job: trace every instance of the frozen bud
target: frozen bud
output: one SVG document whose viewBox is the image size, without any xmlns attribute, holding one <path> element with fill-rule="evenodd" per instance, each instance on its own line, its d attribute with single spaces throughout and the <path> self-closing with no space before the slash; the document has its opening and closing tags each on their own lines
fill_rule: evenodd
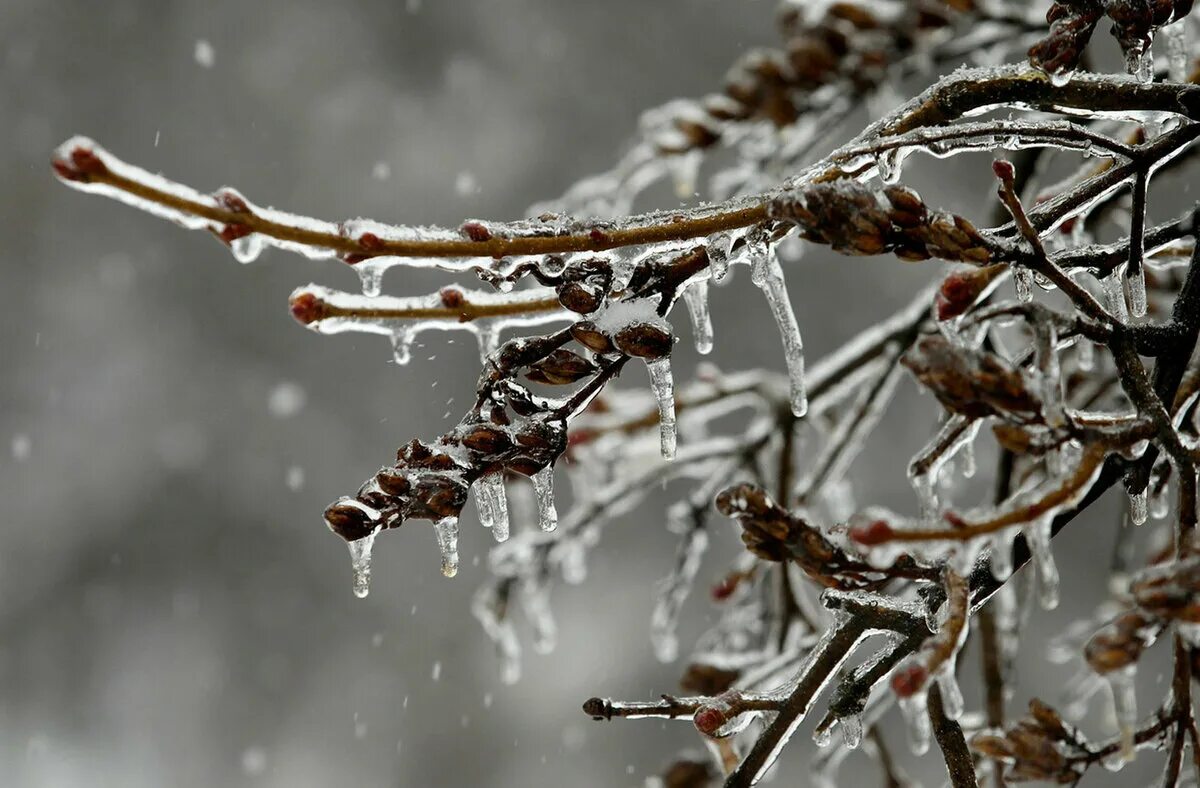
<svg viewBox="0 0 1200 788">
<path fill-rule="evenodd" d="M 1035 720 L 1040 727 L 1058 740 L 1068 740 L 1072 737 L 1068 732 L 1059 713 L 1047 704 L 1036 698 L 1032 698 L 1029 702 L 1030 717 Z"/>
<path fill-rule="evenodd" d="M 708 736 L 716 736 L 720 730 L 729 720 L 726 709 L 721 708 L 711 705 L 707 705 L 699 708 L 693 716 L 693 723 L 699 732 Z"/>
<path fill-rule="evenodd" d="M 856 543 L 865 546 L 872 546 L 882 544 L 891 540 L 894 535 L 894 529 L 884 520 L 875 520 L 867 523 L 855 525 L 849 529 L 849 538 Z"/>
<path fill-rule="evenodd" d="M 484 424 L 475 424 L 464 427 L 461 436 L 461 441 L 464 446 L 478 453 L 489 456 L 499 454 L 512 448 L 512 441 L 505 431 L 496 427 Z"/>
<path fill-rule="evenodd" d="M 590 321 L 582 321 L 575 324 L 571 327 L 572 337 L 582 345 L 597 353 L 610 353 L 614 351 L 614 346 L 610 338 Z"/>
<path fill-rule="evenodd" d="M 469 487 L 459 480 L 439 475 L 426 475 L 417 480 L 411 493 L 407 516 L 414 518 L 427 519 L 436 521 L 449 517 L 457 517 L 466 503 Z"/>
<path fill-rule="evenodd" d="M 679 118 L 674 121 L 675 128 L 685 137 L 685 149 L 702 149 L 710 147 L 720 139 L 720 134 L 708 124 L 689 119 Z"/>
<path fill-rule="evenodd" d="M 362 505 L 349 498 L 343 498 L 333 503 L 325 510 L 324 517 L 329 528 L 348 543 L 368 536 L 375 531 L 379 524 Z"/>
<path fill-rule="evenodd" d="M 407 495 L 411 489 L 411 484 L 407 476 L 396 468 L 384 468 L 376 475 L 375 480 L 381 491 L 390 496 L 397 497 Z"/>
<path fill-rule="evenodd" d="M 620 351 L 630 356 L 646 359 L 659 359 L 670 355 L 674 339 L 669 330 L 658 325 L 647 323 L 638 323 L 621 328 L 613 338 L 613 342 Z"/>
<path fill-rule="evenodd" d="M 607 719 L 611 719 L 611 701 L 597 697 L 593 697 L 588 699 L 583 703 L 582 708 L 585 713 L 596 720 Z"/>
<path fill-rule="evenodd" d="M 906 187 L 897 185 L 889 185 L 882 191 L 892 207 L 890 218 L 893 224 L 903 228 L 916 227 L 925 224 L 928 220 L 929 210 L 916 192 Z"/>
<path fill-rule="evenodd" d="M 929 677 L 928 670 L 919 662 L 898 667 L 892 675 L 890 683 L 895 694 L 901 698 L 910 697 L 923 690 Z"/>
<path fill-rule="evenodd" d="M 603 304 L 608 290 L 597 285 L 586 282 L 565 282 L 558 287 L 557 292 L 559 303 L 565 308 L 578 314 L 590 314 L 598 310 Z"/>
<path fill-rule="evenodd" d="M 981 350 L 957 345 L 938 333 L 924 336 L 902 356 L 901 362 L 923 386 L 931 390 L 947 410 L 972 418 L 1011 414 L 1023 420 L 1041 413 L 1041 404 L 1031 391 L 1023 374 L 998 355 Z"/>
<path fill-rule="evenodd" d="M 92 149 L 82 146 L 75 146 L 65 158 L 59 157 L 52 160 L 52 166 L 58 176 L 64 180 L 85 182 L 90 181 L 92 177 L 102 175 L 108 172 L 108 168 L 101 159 Z"/>
<path fill-rule="evenodd" d="M 1012 750 L 1006 738 L 999 736 L 987 734 L 978 734 L 970 740 L 971 749 L 989 758 L 1000 760 L 1011 760 L 1013 756 Z"/>
<path fill-rule="evenodd" d="M 1001 264 L 979 268 L 969 268 L 953 272 L 944 279 L 935 298 L 935 303 L 938 320 L 946 320 L 956 317 L 966 312 L 984 292 L 992 281 L 1005 269 Z"/>
<path fill-rule="evenodd" d="M 245 198 L 236 191 L 232 189 L 224 188 L 215 193 L 214 198 L 218 205 L 223 208 L 234 213 L 247 214 L 251 212 Z"/>
<path fill-rule="evenodd" d="M 1155 621 L 1141 612 L 1131 611 L 1120 616 L 1098 632 L 1089 640 L 1084 649 L 1085 659 L 1096 673 L 1105 674 L 1124 668 L 1136 662 L 1146 648 L 1154 642 L 1158 629 Z"/>
<path fill-rule="evenodd" d="M 309 325 L 325 318 L 325 303 L 311 292 L 297 291 L 289 298 L 289 306 L 293 318 L 303 325 Z"/>
<path fill-rule="evenodd" d="M 573 383 L 596 372 L 597 368 L 594 364 L 576 353 L 563 349 L 557 349 L 531 367 L 525 375 L 530 381 L 552 385 L 561 385 Z"/>
<path fill-rule="evenodd" d="M 460 230 L 466 237 L 475 242 L 484 242 L 490 240 L 492 236 L 490 231 L 483 223 L 476 221 L 468 221 L 461 225 Z"/>
<path fill-rule="evenodd" d="M 465 300 L 464 292 L 460 287 L 451 285 L 443 287 L 439 291 L 439 296 L 444 307 L 448 309 L 456 309 L 461 308 Z"/>
<path fill-rule="evenodd" d="M 998 159 L 993 161 L 992 167 L 995 175 L 998 179 L 1005 183 L 1011 183 L 1015 177 L 1015 168 L 1011 162 L 1005 159 Z"/>
</svg>

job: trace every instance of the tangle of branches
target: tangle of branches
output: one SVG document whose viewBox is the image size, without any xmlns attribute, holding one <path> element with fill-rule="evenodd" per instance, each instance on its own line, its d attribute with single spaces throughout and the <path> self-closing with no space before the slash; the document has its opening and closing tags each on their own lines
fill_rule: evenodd
<svg viewBox="0 0 1200 788">
<path fill-rule="evenodd" d="M 68 140 L 53 157 L 54 171 L 70 187 L 116 199 L 191 229 L 207 230 L 244 262 L 270 246 L 352 266 L 362 276 L 362 294 L 308 285 L 290 296 L 295 320 L 320 333 L 356 331 L 387 335 L 401 364 L 419 332 L 459 330 L 476 335 L 483 359 L 474 404 L 446 434 L 411 440 L 360 488 L 326 508 L 324 521 L 351 547 L 358 595 L 367 594 L 372 546 L 379 533 L 431 522 L 447 577 L 458 572 L 458 520 L 469 497 L 498 543 L 473 610 L 501 654 L 506 679 L 519 676 L 518 610 L 540 651 L 554 648 L 550 587 L 584 580 L 588 552 L 613 522 L 669 477 L 695 482 L 666 518 L 680 545 L 649 622 L 657 655 L 677 659 L 676 623 L 717 523 L 731 522 L 745 543 L 712 593 L 720 619 L 688 652 L 679 693 L 634 702 L 591 697 L 583 711 L 597 719 L 679 719 L 694 728 L 707 754 L 680 756 L 661 776 L 663 786 L 752 785 L 765 776 L 805 717 L 815 718 L 815 739 L 826 744 L 811 772 L 828 783 L 850 750 L 864 751 L 897 786 L 902 779 L 877 722 L 898 704 L 916 754 L 937 744 L 953 786 L 1037 780 L 1073 785 L 1097 762 L 1118 768 L 1143 748 L 1166 749 L 1162 786 L 1178 784 L 1187 747 L 1200 767 L 1190 682 L 1200 663 L 1200 560 L 1195 529 L 1200 448 L 1200 282 L 1196 205 L 1149 212 L 1151 182 L 1193 178 L 1200 123 L 1200 87 L 1189 0 L 1057 0 L 1050 6 L 993 0 L 791 0 L 779 11 L 780 46 L 744 55 L 717 93 L 648 111 L 635 145 L 607 172 L 586 179 L 516 222 L 466 220 L 457 228 L 408 227 L 362 220 L 330 222 L 265 208 L 229 188 L 205 194 L 124 162 L 85 137 Z M 1029 563 L 1042 607 L 1054 608 L 1059 596 L 1053 539 L 1115 485 L 1128 493 L 1128 521 L 1117 537 L 1120 555 L 1144 545 L 1145 562 L 1115 561 L 1103 615 L 1082 624 L 1074 649 L 1088 665 L 1078 693 L 1108 687 L 1117 725 L 1106 740 L 1088 739 L 1049 704 L 1033 698 L 1024 717 L 1010 715 L 1011 667 L 1024 624 L 1013 574 Z M 828 245 L 835 253 L 941 261 L 930 287 L 826 357 L 808 364 L 784 277 L 799 269 L 787 249 L 806 244 Z M 702 372 L 678 386 L 671 375 L 681 301 L 700 355 L 714 346 L 708 291 L 744 264 L 778 325 L 785 371 Z M 916 500 L 909 514 L 888 511 L 854 495 L 848 480 L 866 438 L 881 421 L 905 375 L 935 395 L 945 418 L 908 468 Z M 993 153 L 994 213 L 973 219 L 930 204 L 900 181 L 913 154 L 943 159 L 970 152 Z M 415 266 L 478 278 L 478 286 L 396 297 L 380 293 L 385 270 Z M 974 472 L 973 446 L 983 431 L 998 445 L 993 498 L 956 500 L 955 476 Z M 1165 699 L 1138 698 L 1133 674 L 1148 647 L 1167 638 L 1175 670 Z M 631 215 L 634 200 L 665 177 L 686 197 L 701 188 L 708 201 L 683 208 Z M 532 490 L 539 525 L 510 534 L 508 498 Z M 983 676 L 984 709 L 968 711 L 957 679 L 968 668 Z M 1125 58 L 1109 69 L 1090 40 L 1103 21 Z M 651 391 L 616 390 L 613 383 L 630 363 L 647 366 Z M 875 119 L 842 145 L 833 137 L 865 106 Z M 561 517 L 555 505 L 554 476 L 580 478 Z M 981 665 L 970 669 L 958 657 L 971 639 L 979 643 Z M 709 431 L 707 424 L 740 413 L 741 428 Z M 928 87 L 902 103 L 896 92 L 920 81 Z"/>
</svg>

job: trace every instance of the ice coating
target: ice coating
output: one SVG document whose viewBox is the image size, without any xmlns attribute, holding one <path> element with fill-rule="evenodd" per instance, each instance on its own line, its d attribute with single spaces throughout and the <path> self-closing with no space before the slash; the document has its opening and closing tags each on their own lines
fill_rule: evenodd
<svg viewBox="0 0 1200 788">
<path fill-rule="evenodd" d="M 475 335 L 479 340 L 484 357 L 496 349 L 500 332 L 505 329 L 540 326 L 569 319 L 569 313 L 559 307 L 550 289 L 537 288 L 506 294 L 483 290 L 448 288 L 427 295 L 404 297 L 360 295 L 311 284 L 292 292 L 293 314 L 311 330 L 324 334 L 357 332 L 387 336 L 392 341 L 394 358 L 397 364 L 407 364 L 411 357 L 410 348 L 418 335 L 427 331 L 464 331 Z M 500 316 L 463 319 L 465 314 L 483 313 L 489 310 L 511 312 Z M 468 302 L 472 313 L 453 304 Z"/>
<path fill-rule="evenodd" d="M 1146 488 L 1138 492 L 1132 492 L 1128 493 L 1130 519 L 1134 525 L 1141 525 L 1146 522 L 1148 514 L 1148 497 Z"/>
<path fill-rule="evenodd" d="M 661 452 L 664 459 L 675 460 L 677 447 L 677 427 L 676 423 L 674 387 L 669 358 L 646 361 L 646 367 L 650 377 L 651 388 L 658 408 Z"/>
<path fill-rule="evenodd" d="M 520 679 L 521 671 L 521 647 L 511 620 L 507 615 L 510 584 L 502 587 L 492 586 L 485 586 L 476 593 L 471 605 L 472 613 L 480 623 L 486 634 L 492 641 L 501 660 L 501 679 L 506 684 L 513 684 Z"/>
<path fill-rule="evenodd" d="M 1037 572 L 1038 582 L 1038 598 L 1043 609 L 1051 610 L 1057 607 L 1059 599 L 1059 576 L 1051 548 L 1051 533 L 1053 521 L 1053 514 L 1044 514 L 1022 528 Z"/>
<path fill-rule="evenodd" d="M 699 278 L 686 287 L 682 294 L 692 322 L 695 346 L 698 353 L 705 355 L 712 351 L 714 338 L 708 298 L 708 280 L 704 278 Z"/>
<path fill-rule="evenodd" d="M 689 527 L 681 540 L 675 566 L 671 574 L 658 583 L 655 592 L 655 603 L 651 616 L 651 642 L 657 659 L 662 662 L 672 662 L 678 656 L 678 643 L 676 629 L 679 615 L 693 585 L 709 541 L 708 532 L 696 527 Z"/>
<path fill-rule="evenodd" d="M 751 243 L 751 281 L 764 293 L 780 332 L 791 386 L 791 408 L 795 416 L 804 417 L 808 407 L 805 383 L 805 367 L 801 334 L 786 288 L 783 272 L 773 248 L 762 239 Z"/>
<path fill-rule="evenodd" d="M 368 535 L 359 539 L 348 542 L 354 579 L 353 592 L 359 598 L 364 598 L 368 596 L 370 588 L 371 567 L 372 551 L 376 537 L 381 527 L 378 527 Z"/>
<path fill-rule="evenodd" d="M 1018 299 L 1027 304 L 1033 300 L 1033 274 L 1029 269 L 1022 266 L 1014 266 L 1012 271 L 1013 281 Z"/>
<path fill-rule="evenodd" d="M 924 689 L 910 696 L 899 699 L 899 706 L 903 717 L 906 723 L 907 739 L 910 750 L 916 756 L 922 756 L 929 750 L 932 732 L 928 712 L 927 693 Z"/>
<path fill-rule="evenodd" d="M 492 530 L 494 539 L 498 542 L 505 542 L 509 537 L 509 520 L 506 495 L 502 471 L 481 476 L 474 484 L 474 494 L 482 525 Z"/>
<path fill-rule="evenodd" d="M 558 517 L 554 499 L 554 465 L 548 465 L 530 476 L 534 490 L 538 511 L 538 526 L 544 532 L 552 532 L 557 527 Z"/>
<path fill-rule="evenodd" d="M 1104 675 L 1109 687 L 1120 740 L 1120 748 L 1114 760 L 1117 767 L 1133 760 L 1136 754 L 1134 737 L 1137 725 L 1137 707 L 1135 683 L 1136 665 L 1127 666 Z"/>
<path fill-rule="evenodd" d="M 1143 262 L 1135 267 L 1127 267 L 1125 281 L 1128 292 L 1128 310 L 1130 315 L 1134 317 L 1141 317 L 1145 316 L 1147 308 L 1146 281 L 1145 276 L 1145 266 Z"/>
<path fill-rule="evenodd" d="M 443 575 L 448 578 L 454 577 L 457 573 L 459 564 L 458 543 L 458 518 L 452 516 L 441 519 L 434 524 L 438 546 L 441 554 L 441 570 Z"/>
</svg>

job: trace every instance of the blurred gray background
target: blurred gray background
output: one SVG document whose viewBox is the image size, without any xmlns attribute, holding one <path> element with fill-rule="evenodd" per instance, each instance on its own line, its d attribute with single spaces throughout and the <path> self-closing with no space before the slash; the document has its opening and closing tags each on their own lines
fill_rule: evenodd
<svg viewBox="0 0 1200 788">
<path fill-rule="evenodd" d="M 658 665 L 646 637 L 653 583 L 671 567 L 675 539 L 662 528 L 665 498 L 647 504 L 607 532 L 586 585 L 555 590 L 561 645 L 550 657 L 527 656 L 521 683 L 502 686 L 490 647 L 467 610 L 490 539 L 466 522 L 459 578 L 442 579 L 431 529 L 416 526 L 380 538 L 371 597 L 354 599 L 346 550 L 323 526 L 319 512 L 336 496 L 351 492 L 412 436 L 432 438 L 460 416 L 477 372 L 474 344 L 427 335 L 409 367 L 396 368 L 382 338 L 313 335 L 291 321 L 285 303 L 292 288 L 313 281 L 353 290 L 358 280 L 345 267 L 269 251 L 256 265 L 240 266 L 213 240 L 55 183 L 48 165 L 51 149 L 73 133 L 89 134 L 117 155 L 205 190 L 233 184 L 255 201 L 332 219 L 362 215 L 390 221 L 455 224 L 465 216 L 508 218 L 614 162 L 643 108 L 716 89 L 739 52 L 777 42 L 768 0 L 492 0 L 221 2 L 6 0 L 0 4 L 0 272 L 3 363 L 0 399 L 0 786 L 638 785 L 697 739 L 686 725 L 590 722 L 578 705 L 593 693 L 636 699 L 673 691 L 682 665 Z M 904 300 L 940 268 L 835 257 L 812 249 L 788 276 L 812 359 Z M 1039 617 L 1013 708 L 1035 692 L 1052 699 L 1071 668 L 1045 668 L 1038 638 L 1091 608 L 1105 586 L 1101 574 L 1117 515 L 1111 509 L 1076 525 L 1056 547 L 1067 590 L 1061 610 Z M 935 424 L 936 409 L 908 384 L 854 478 L 864 499 L 911 511 L 914 503 L 902 469 Z M 718 365 L 783 368 L 777 334 L 742 275 L 714 297 Z M 928 199 L 981 218 L 988 209 L 987 167 L 976 158 L 914 172 Z M 384 282 L 389 293 L 427 293 L 439 279 L 392 270 Z M 711 615 L 702 591 L 686 612 L 681 632 L 684 653 Z M 718 576 L 736 541 L 726 530 L 700 573 L 702 588 Z M 806 731 L 778 784 L 805 786 Z M 852 756 L 845 784 L 874 784 L 873 767 Z M 918 766 L 905 754 L 910 770 L 936 784 L 943 778 L 936 757 Z M 679 346 L 678 379 L 696 362 L 689 343 Z M 1104 731 L 1107 703 L 1096 703 L 1091 727 Z M 199 41 L 211 45 L 211 64 L 197 62 Z"/>
</svg>

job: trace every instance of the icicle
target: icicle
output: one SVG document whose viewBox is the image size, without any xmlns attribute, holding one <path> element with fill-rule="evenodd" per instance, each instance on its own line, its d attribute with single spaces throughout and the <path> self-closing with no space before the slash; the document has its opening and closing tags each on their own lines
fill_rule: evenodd
<svg viewBox="0 0 1200 788">
<path fill-rule="evenodd" d="M 965 478 L 974 478 L 976 471 L 976 462 L 974 444 L 973 439 L 968 439 L 963 442 L 957 454 L 962 464 L 961 474 Z"/>
<path fill-rule="evenodd" d="M 711 237 L 707 250 L 712 281 L 718 283 L 722 282 L 728 273 L 730 262 L 730 251 L 733 241 L 732 237 L 727 233 Z"/>
<path fill-rule="evenodd" d="M 263 235 L 256 233 L 249 234 L 232 240 L 229 245 L 232 254 L 239 263 L 248 264 L 256 261 L 267 246 Z"/>
<path fill-rule="evenodd" d="M 693 586 L 709 541 L 707 532 L 698 527 L 690 527 L 681 539 L 675 568 L 669 575 L 657 584 L 655 604 L 651 617 L 651 629 L 650 638 L 656 657 L 662 662 L 671 662 L 677 657 L 678 645 L 676 630 L 680 612 Z"/>
<path fill-rule="evenodd" d="M 1004 529 L 995 533 L 991 538 L 991 555 L 990 565 L 992 574 L 998 581 L 1005 582 L 1013 572 L 1012 553 L 1012 543 L 1014 536 L 1011 529 Z"/>
<path fill-rule="evenodd" d="M 414 336 L 412 331 L 407 328 L 395 330 L 391 336 L 393 351 L 393 360 L 398 365 L 406 365 L 411 359 L 411 349 Z"/>
<path fill-rule="evenodd" d="M 832 741 L 832 734 L 833 724 L 826 726 L 818 726 L 814 731 L 812 737 L 813 741 L 818 747 L 823 748 L 828 747 Z"/>
<path fill-rule="evenodd" d="M 856 749 L 862 740 L 864 726 L 861 714 L 852 714 L 839 718 L 839 724 L 842 731 L 843 741 L 846 747 L 850 749 Z"/>
<path fill-rule="evenodd" d="M 505 542 L 509 536 L 509 522 L 503 476 L 502 471 L 481 476 L 474 484 L 477 507 L 482 525 L 492 530 L 494 539 L 498 542 Z"/>
<path fill-rule="evenodd" d="M 368 597 L 370 584 L 372 551 L 375 539 L 382 526 L 380 526 L 366 536 L 348 543 L 354 577 L 353 592 L 359 598 Z"/>
<path fill-rule="evenodd" d="M 1113 671 L 1104 675 L 1112 695 L 1114 715 L 1117 723 L 1120 740 L 1120 749 L 1111 762 L 1106 762 L 1105 766 L 1114 770 L 1133 760 L 1136 754 L 1134 737 L 1137 723 L 1136 691 L 1134 681 L 1136 673 L 1136 665 L 1131 665 L 1125 668 Z"/>
<path fill-rule="evenodd" d="M 481 361 L 486 362 L 489 355 L 496 351 L 499 346 L 499 328 L 489 323 L 480 323 L 476 333 L 478 343 Z"/>
<path fill-rule="evenodd" d="M 1136 45 L 1126 51 L 1125 56 L 1127 73 L 1132 74 L 1140 83 L 1149 83 L 1153 81 L 1154 71 L 1154 63 L 1152 51 L 1148 44 L 1143 48 Z"/>
<path fill-rule="evenodd" d="M 693 328 L 695 346 L 698 353 L 705 355 L 711 353 L 713 346 L 713 330 L 708 300 L 708 279 L 698 279 L 684 290 L 683 297 L 690 316 Z"/>
<path fill-rule="evenodd" d="M 936 480 L 933 472 L 910 475 L 910 481 L 918 498 L 920 517 L 922 521 L 928 522 L 938 519 L 939 502 L 935 487 Z"/>
<path fill-rule="evenodd" d="M 1022 266 L 1013 266 L 1012 269 L 1013 280 L 1017 296 L 1020 301 L 1027 303 L 1033 301 L 1033 276 L 1030 270 Z"/>
<path fill-rule="evenodd" d="M 885 184 L 894 184 L 898 182 L 901 174 L 900 153 L 899 148 L 893 148 L 876 153 L 876 162 L 879 178 Z"/>
<path fill-rule="evenodd" d="M 555 506 L 553 485 L 554 471 L 553 465 L 548 465 L 530 476 L 533 486 L 538 509 L 538 523 L 541 530 L 547 532 L 554 531 L 558 522 L 558 514 Z"/>
<path fill-rule="evenodd" d="M 1043 609 L 1051 610 L 1057 607 L 1059 599 L 1059 577 L 1051 548 L 1051 531 L 1053 520 L 1053 514 L 1044 514 L 1023 529 L 1037 572 L 1039 591 L 1039 600 Z"/>
<path fill-rule="evenodd" d="M 1102 286 L 1105 294 L 1108 310 L 1117 318 L 1118 322 L 1124 323 L 1128 321 L 1127 303 L 1124 296 L 1123 277 L 1120 269 L 1114 269 L 1109 275 L 1102 280 Z"/>
<path fill-rule="evenodd" d="M 1079 370 L 1086 372 L 1090 371 L 1094 368 L 1095 360 L 1095 345 L 1088 339 L 1081 337 L 1076 342 L 1077 363 Z"/>
<path fill-rule="evenodd" d="M 1055 87 L 1065 87 L 1070 81 L 1073 74 L 1073 70 L 1067 70 L 1048 74 L 1051 82 Z"/>
<path fill-rule="evenodd" d="M 699 171 L 702 161 L 702 152 L 698 150 L 694 150 L 667 157 L 666 162 L 673 178 L 676 197 L 681 200 L 686 200 L 695 196 Z"/>
<path fill-rule="evenodd" d="M 953 661 L 950 661 L 938 674 L 936 678 L 941 694 L 944 713 L 948 719 L 957 720 L 962 716 L 965 706 L 963 695 L 954 674 Z"/>
<path fill-rule="evenodd" d="M 917 756 L 923 755 L 929 750 L 931 734 L 931 726 L 927 710 L 927 693 L 923 690 L 899 700 L 899 706 L 907 724 L 908 742 L 912 753 Z"/>
<path fill-rule="evenodd" d="M 658 406 L 661 450 L 662 456 L 668 460 L 674 460 L 676 453 L 677 436 L 675 410 L 674 387 L 669 358 L 663 358 L 645 363 L 650 376 L 651 388 Z"/>
<path fill-rule="evenodd" d="M 504 614 L 508 609 L 508 592 L 491 586 L 485 586 L 475 595 L 471 607 L 473 613 L 493 642 L 501 661 L 501 678 L 504 683 L 513 684 L 519 679 L 521 671 L 520 657 L 521 647 L 512 623 Z"/>
<path fill-rule="evenodd" d="M 524 613 L 533 630 L 533 650 L 540 654 L 549 654 L 554 650 L 557 640 L 557 626 L 550 609 L 548 589 L 543 581 L 529 581 L 524 584 L 522 599 Z"/>
<path fill-rule="evenodd" d="M 384 272 L 390 263 L 383 259 L 369 259 L 358 262 L 353 267 L 359 277 L 363 295 L 370 297 L 378 297 L 382 291 L 382 284 Z"/>
<path fill-rule="evenodd" d="M 1145 523 L 1148 515 L 1148 502 L 1146 489 L 1143 489 L 1139 492 L 1132 492 L 1128 494 L 1130 518 L 1134 525 L 1140 526 Z"/>
<path fill-rule="evenodd" d="M 1135 317 L 1142 317 L 1146 314 L 1147 304 L 1145 273 L 1145 266 L 1144 261 L 1131 271 L 1127 265 L 1125 281 L 1128 291 L 1128 312 Z"/>
<path fill-rule="evenodd" d="M 458 518 L 454 516 L 448 516 L 434 523 L 438 546 L 441 553 L 441 571 L 444 576 L 450 578 L 455 576 L 458 570 L 459 558 L 457 546 L 458 538 Z"/>
<path fill-rule="evenodd" d="M 762 238 L 753 242 L 751 269 L 751 280 L 762 291 L 770 306 L 782 338 L 791 387 L 791 406 L 793 414 L 798 417 L 804 417 L 808 407 L 804 378 L 803 345 L 797 321 L 787 292 L 783 273 L 776 256 L 766 239 Z"/>
</svg>

